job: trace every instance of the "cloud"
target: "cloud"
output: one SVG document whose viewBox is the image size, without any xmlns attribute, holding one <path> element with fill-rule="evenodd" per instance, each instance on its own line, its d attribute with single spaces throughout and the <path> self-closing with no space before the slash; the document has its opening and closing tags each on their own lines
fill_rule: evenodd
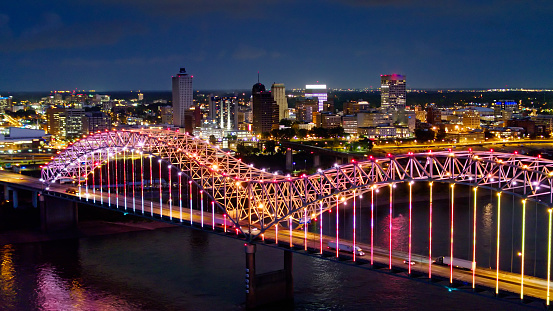
<svg viewBox="0 0 553 311">
<path fill-rule="evenodd" d="M 235 50 L 232 57 L 235 59 L 242 60 L 246 60 L 257 59 L 265 56 L 268 54 L 266 50 L 261 48 L 251 46 L 243 45 L 242 45 Z"/>
<path fill-rule="evenodd" d="M 134 57 L 110 59 L 92 59 L 78 58 L 64 59 L 60 65 L 70 67 L 90 67 L 95 68 L 108 67 L 110 68 L 119 66 L 121 67 L 138 66 L 142 67 L 180 63 L 191 60 L 199 62 L 205 59 L 205 55 L 201 52 L 196 54 L 184 55 L 185 54 L 150 57 Z"/>
<path fill-rule="evenodd" d="M 145 28 L 139 24 L 120 21 L 100 22 L 98 21 L 72 25 L 63 23 L 61 19 L 56 14 L 46 15 L 42 22 L 28 29 L 22 31 L 20 36 L 9 38 L 4 44 L 0 45 L 0 52 L 14 52 L 44 50 L 68 49 L 110 45 L 117 43 L 122 37 L 146 32 Z"/>
<path fill-rule="evenodd" d="M 42 14 L 42 17 L 38 24 L 30 28 L 25 30 L 21 35 L 22 38 L 31 37 L 41 35 L 41 34 L 56 31 L 63 27 L 63 23 L 61 17 L 55 13 L 48 12 Z"/>
<path fill-rule="evenodd" d="M 99 0 L 104 5 L 112 5 L 128 8 L 130 7 L 138 9 L 149 14 L 175 17 L 179 17 L 216 12 L 222 12 L 232 17 L 243 18 L 245 17 L 254 18 L 258 17 L 264 13 L 263 7 L 276 4 L 281 4 L 288 1 L 286 0 L 279 1 L 275 0 L 254 1 L 250 0 L 158 0 L 154 1 L 150 0 Z M 89 1 L 80 0 L 86 3 Z"/>
<path fill-rule="evenodd" d="M 10 17 L 8 15 L 0 13 L 0 38 L 5 37 L 11 37 L 12 35 L 12 31 L 10 27 L 9 26 Z"/>
</svg>

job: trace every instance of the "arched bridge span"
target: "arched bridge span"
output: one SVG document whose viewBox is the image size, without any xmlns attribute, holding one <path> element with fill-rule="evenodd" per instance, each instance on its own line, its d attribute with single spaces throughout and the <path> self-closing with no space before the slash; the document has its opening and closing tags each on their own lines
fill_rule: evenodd
<svg viewBox="0 0 553 311">
<path fill-rule="evenodd" d="M 355 162 L 320 171 L 310 176 L 293 177 L 271 174 L 247 164 L 203 140 L 179 132 L 167 130 L 139 129 L 141 130 L 99 132 L 82 139 L 63 150 L 42 169 L 42 181 L 48 185 L 62 178 L 74 178 L 91 174 L 104 162 L 115 160 L 122 151 L 137 157 L 151 157 L 168 165 L 166 169 L 176 171 L 205 192 L 214 202 L 220 211 L 226 214 L 235 222 L 246 221 L 261 228 L 258 235 L 277 223 L 295 222 L 300 224 L 307 217 L 312 218 L 333 207 L 339 202 L 384 186 L 405 182 L 435 181 L 456 184 L 462 184 L 491 189 L 549 205 L 553 204 L 553 161 L 537 157 L 495 152 L 447 151 L 400 155 Z"/>
</svg>

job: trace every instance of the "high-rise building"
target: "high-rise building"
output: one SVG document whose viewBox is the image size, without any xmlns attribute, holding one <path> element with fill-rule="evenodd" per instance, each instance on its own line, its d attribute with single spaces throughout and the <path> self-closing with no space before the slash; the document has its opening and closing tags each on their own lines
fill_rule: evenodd
<svg viewBox="0 0 553 311">
<path fill-rule="evenodd" d="M 111 117 L 107 114 L 103 112 L 99 111 L 94 112 L 85 112 L 82 121 L 82 129 L 84 134 L 89 134 L 98 131 L 111 130 Z"/>
<path fill-rule="evenodd" d="M 317 112 L 318 106 L 318 101 L 315 99 L 306 99 L 304 100 L 300 100 L 296 101 L 296 119 L 297 121 L 306 122 L 310 123 L 313 122 L 313 112 Z"/>
<path fill-rule="evenodd" d="M 259 82 L 252 86 L 252 94 L 253 126 L 254 131 L 259 134 L 269 132 L 273 129 L 278 128 L 279 120 L 279 108 L 276 102 L 273 98 L 270 91 L 266 91 L 265 86 Z"/>
<path fill-rule="evenodd" d="M 174 112 L 173 120 L 173 124 L 178 127 L 185 127 L 185 112 L 191 108 L 193 104 L 193 99 L 192 78 L 194 77 L 187 74 L 185 68 L 180 68 L 180 73 L 172 77 L 172 96 L 173 114 Z"/>
<path fill-rule="evenodd" d="M 391 110 L 400 111 L 405 109 L 406 101 L 406 83 L 405 76 L 396 74 L 390 75 L 381 75 L 381 108 L 389 111 Z"/>
<path fill-rule="evenodd" d="M 81 108 L 77 108 L 73 109 L 65 109 L 65 139 L 71 139 L 80 137 L 83 133 L 83 124 L 82 120 L 84 116 L 85 110 Z"/>
<path fill-rule="evenodd" d="M 64 127 L 65 115 L 64 116 L 65 110 L 66 109 L 60 108 L 48 108 L 46 112 L 47 117 L 48 127 L 47 129 L 48 133 L 54 136 L 61 136 L 62 132 L 62 128 Z"/>
<path fill-rule="evenodd" d="M 209 100 L 209 116 L 211 123 L 218 128 L 228 130 L 238 130 L 238 102 L 236 97 L 225 97 L 211 96 Z"/>
<path fill-rule="evenodd" d="M 279 121 L 285 118 L 286 112 L 286 111 L 288 107 L 287 99 L 285 93 L 285 88 L 284 84 L 280 83 L 274 83 L 271 87 L 271 93 L 279 108 Z"/>
<path fill-rule="evenodd" d="M 316 97 L 318 100 L 319 105 L 318 107 L 318 111 L 323 111 L 324 109 L 324 102 L 327 101 L 328 94 L 327 93 L 327 89 L 326 85 L 306 85 L 305 92 L 305 98 L 312 98 Z"/>
</svg>

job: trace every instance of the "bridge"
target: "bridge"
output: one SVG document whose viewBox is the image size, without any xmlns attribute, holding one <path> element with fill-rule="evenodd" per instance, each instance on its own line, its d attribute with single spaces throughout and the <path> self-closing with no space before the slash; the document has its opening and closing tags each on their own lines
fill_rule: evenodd
<svg viewBox="0 0 553 311">
<path fill-rule="evenodd" d="M 551 223 L 553 200 L 553 161 L 542 158 L 496 152 L 450 151 L 397 155 L 357 161 L 297 177 L 285 176 L 264 171 L 233 157 L 207 141 L 175 131 L 143 129 L 139 130 L 98 132 L 68 146 L 43 167 L 40 180 L 19 175 L 1 174 L 0 181 L 10 189 L 29 189 L 42 194 L 40 200 L 47 216 L 54 203 L 43 200 L 63 200 L 99 206 L 154 219 L 244 239 L 246 248 L 246 300 L 249 307 L 268 301 L 261 297 L 276 290 L 282 295 L 272 294 L 273 298 L 291 298 L 293 293 L 291 260 L 292 252 L 298 252 L 444 286 L 451 290 L 464 290 L 478 292 L 489 289 L 498 297 L 518 296 L 521 302 L 543 300 L 548 307 L 550 302 Z M 393 231 L 393 194 L 399 184 L 407 188 L 409 216 L 408 251 L 393 249 L 393 235 L 389 234 L 388 248 L 375 245 L 375 203 L 382 189 L 389 197 L 389 233 Z M 547 240 L 547 279 L 525 276 L 525 236 L 526 204 L 533 201 L 543 207 L 543 215 L 548 215 Z M 506 196 L 517 197 L 521 204 L 522 222 L 521 272 L 513 273 L 500 269 L 501 204 Z M 495 266 L 483 267 L 476 264 L 477 221 L 476 215 L 478 191 L 487 189 L 496 193 L 497 215 Z M 450 247 L 448 255 L 453 263 L 445 266 L 434 265 L 432 208 L 435 183 L 449 183 L 450 211 L 449 235 Z M 469 189 L 474 198 L 472 228 L 472 257 L 467 260 L 456 259 L 454 251 L 455 190 L 459 189 Z M 422 184 L 428 187 L 428 254 L 413 254 L 412 237 L 413 186 Z M 285 269 L 269 275 L 255 275 L 255 247 L 259 243 L 285 249 Z M 363 198 L 371 203 L 365 209 L 370 210 L 370 243 L 359 243 L 356 229 L 356 213 Z M 351 230 L 351 239 L 340 238 L 340 208 L 353 208 L 353 223 L 343 230 Z M 323 230 L 323 216 L 329 219 L 335 217 L 334 234 Z M 76 214 L 70 206 L 68 220 L 74 219 Z M 466 270 L 455 269 L 466 262 L 470 263 Z M 364 257 L 360 251 L 352 251 L 360 248 L 368 253 Z"/>
</svg>

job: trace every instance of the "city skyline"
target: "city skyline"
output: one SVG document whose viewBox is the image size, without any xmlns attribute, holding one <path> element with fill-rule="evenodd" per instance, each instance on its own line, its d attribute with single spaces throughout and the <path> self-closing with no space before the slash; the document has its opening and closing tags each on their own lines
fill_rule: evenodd
<svg viewBox="0 0 553 311">
<path fill-rule="evenodd" d="M 547 69 L 553 67 L 551 31 L 547 25 L 553 14 L 553 3 L 546 1 L 448 1 L 439 5 L 416 1 L 329 1 L 295 3 L 288 1 L 258 3 L 245 0 L 231 2 L 215 0 L 206 3 L 166 0 L 156 2 L 119 0 L 88 3 L 62 0 L 52 4 L 26 0 L 6 3 L 0 15 L 0 65 L 5 73 L 0 80 L 0 92 L 86 89 L 105 90 L 169 90 L 171 85 L 166 81 L 177 68 L 185 66 L 195 77 L 195 89 L 247 89 L 255 82 L 258 70 L 267 86 L 276 81 L 291 89 L 318 82 L 333 88 L 379 88 L 378 75 L 396 73 L 410 77 L 408 88 L 421 89 L 514 88 L 551 88 L 553 81 Z"/>
</svg>

